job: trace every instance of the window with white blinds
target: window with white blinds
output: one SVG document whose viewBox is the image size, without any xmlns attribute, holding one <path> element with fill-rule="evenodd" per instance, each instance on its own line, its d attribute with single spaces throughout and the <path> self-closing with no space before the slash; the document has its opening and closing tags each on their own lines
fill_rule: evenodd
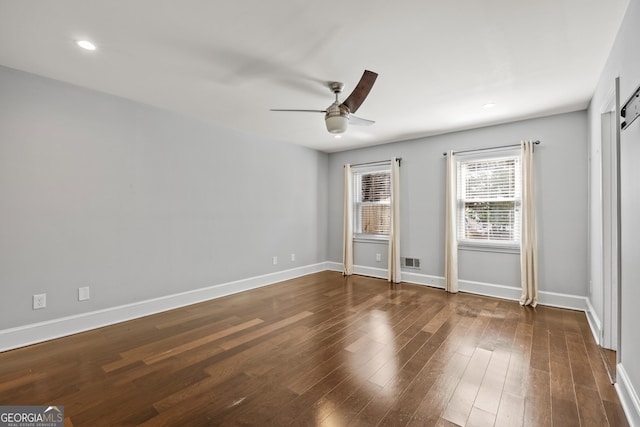
<svg viewBox="0 0 640 427">
<path fill-rule="evenodd" d="M 388 237 L 390 229 L 391 199 L 390 168 L 390 164 L 385 164 L 374 167 L 353 167 L 354 179 L 354 232 L 356 237 Z"/>
<path fill-rule="evenodd" d="M 512 154 L 500 157 L 495 156 L 482 158 L 462 159 L 458 161 L 458 241 L 462 244 L 486 244 L 500 246 L 518 246 L 520 239 L 520 208 L 521 204 L 520 183 L 520 155 Z"/>
</svg>

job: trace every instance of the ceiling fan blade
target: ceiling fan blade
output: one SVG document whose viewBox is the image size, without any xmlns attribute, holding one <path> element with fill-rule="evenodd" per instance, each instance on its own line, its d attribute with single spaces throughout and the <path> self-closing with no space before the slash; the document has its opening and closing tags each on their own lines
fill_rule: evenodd
<svg viewBox="0 0 640 427">
<path fill-rule="evenodd" d="M 342 104 L 348 108 L 351 113 L 355 113 L 361 105 L 368 95 L 378 75 L 377 73 L 367 70 L 365 70 L 360 80 L 355 88 L 352 92 Z"/>
<path fill-rule="evenodd" d="M 375 123 L 375 121 L 370 120 L 358 117 L 351 114 L 349 116 L 349 124 L 354 125 L 367 126 L 371 125 Z"/>
<path fill-rule="evenodd" d="M 326 113 L 326 110 L 320 110 L 300 109 L 270 109 L 270 111 L 285 112 L 311 112 Z"/>
</svg>

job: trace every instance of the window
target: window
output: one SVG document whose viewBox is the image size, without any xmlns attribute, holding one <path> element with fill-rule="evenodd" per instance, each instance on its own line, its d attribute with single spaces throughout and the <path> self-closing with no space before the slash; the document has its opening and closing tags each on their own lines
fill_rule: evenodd
<svg viewBox="0 0 640 427">
<path fill-rule="evenodd" d="M 391 199 L 390 168 L 389 164 L 386 164 L 373 167 L 353 167 L 354 185 L 354 233 L 356 237 L 373 238 L 387 238 L 390 230 Z"/>
<path fill-rule="evenodd" d="M 521 204 L 520 185 L 520 158 L 518 154 L 511 152 L 500 156 L 477 158 L 463 158 L 458 161 L 458 241 L 460 245 L 503 247 L 515 248 L 519 246 L 520 236 L 520 208 Z"/>
</svg>

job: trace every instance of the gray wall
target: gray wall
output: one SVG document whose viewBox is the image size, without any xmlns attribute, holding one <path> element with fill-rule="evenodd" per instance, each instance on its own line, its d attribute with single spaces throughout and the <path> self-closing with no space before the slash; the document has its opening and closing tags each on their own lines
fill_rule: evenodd
<svg viewBox="0 0 640 427">
<path fill-rule="evenodd" d="M 327 155 L 301 147 L 270 141 L 118 98 L 17 71 L 0 67 L 0 329 L 8 328 L 134 302 L 326 261 Z M 37 293 L 47 293 L 48 308 L 35 311 L 31 309 L 31 296 Z M 91 300 L 77 302 L 77 287 L 91 286 Z M 279 256 L 279 265 L 272 265 L 272 256 Z M 290 261 L 290 253 L 296 253 L 295 263 Z"/>
<path fill-rule="evenodd" d="M 518 143 L 521 139 L 538 139 L 542 142 L 536 149 L 537 192 L 540 290 L 582 296 L 587 295 L 587 117 L 585 111 L 565 114 L 367 148 L 331 154 L 329 158 L 329 240 L 328 255 L 330 261 L 342 262 L 342 168 L 345 163 L 357 163 L 402 157 L 401 176 L 401 256 L 421 258 L 422 267 L 420 271 L 406 270 L 415 273 L 440 277 L 444 276 L 444 194 L 445 160 L 442 153 L 451 149 L 460 150 Z M 519 287 L 519 256 L 513 254 L 459 250 L 459 277 L 464 280 Z M 376 262 L 374 254 L 379 251 L 380 244 L 360 243 L 354 246 L 355 263 L 369 267 L 386 268 L 385 250 L 382 262 Z"/>
<path fill-rule="evenodd" d="M 636 393 L 640 392 L 640 328 L 638 328 L 639 315 L 637 305 L 640 300 L 640 224 L 637 217 L 640 210 L 640 138 L 640 121 L 636 121 L 627 129 L 621 132 L 621 217 L 622 270 L 621 281 L 621 330 L 620 353 L 623 370 Z M 612 88 L 616 77 L 620 77 L 621 101 L 625 102 L 640 83 L 640 56 L 638 56 L 638 42 L 640 38 L 640 0 L 631 0 L 629 6 L 607 63 L 604 69 L 592 100 L 589 111 L 589 132 L 592 153 L 596 153 L 600 148 L 600 114 Z M 597 300 L 603 289 L 594 287 L 592 298 Z M 598 170 L 594 170 L 591 179 L 596 185 L 599 181 Z M 592 233 L 598 233 L 597 223 L 590 228 Z M 636 414 L 636 422 L 640 422 L 640 414 Z M 593 263 L 599 262 L 594 258 Z"/>
</svg>

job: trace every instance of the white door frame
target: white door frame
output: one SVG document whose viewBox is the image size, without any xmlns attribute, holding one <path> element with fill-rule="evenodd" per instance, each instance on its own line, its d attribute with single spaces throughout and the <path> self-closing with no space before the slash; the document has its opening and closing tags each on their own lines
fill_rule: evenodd
<svg viewBox="0 0 640 427">
<path fill-rule="evenodd" d="M 620 117 L 618 113 L 619 109 L 619 79 L 615 80 L 615 89 L 601 114 L 601 158 L 602 231 L 602 294 L 603 307 L 600 342 L 602 347 L 617 351 L 617 358 L 620 354 L 619 328 L 620 304 L 620 178 Z"/>
</svg>

